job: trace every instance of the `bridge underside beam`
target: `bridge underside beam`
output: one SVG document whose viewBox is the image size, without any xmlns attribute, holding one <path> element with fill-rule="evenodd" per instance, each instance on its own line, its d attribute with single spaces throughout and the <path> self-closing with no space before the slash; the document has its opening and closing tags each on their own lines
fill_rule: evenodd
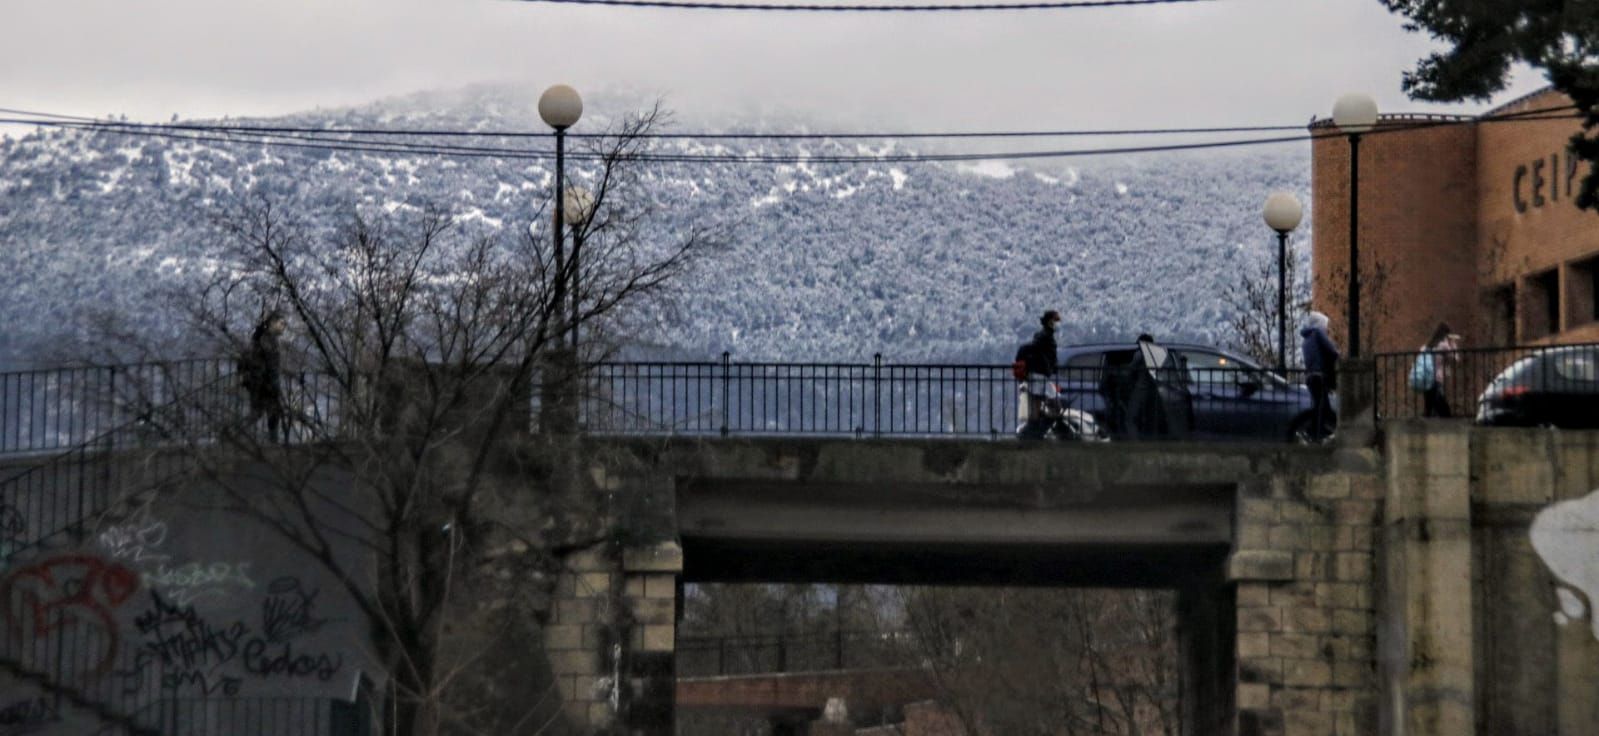
<svg viewBox="0 0 1599 736">
<path fill-rule="evenodd" d="M 1192 580 L 1212 574 L 1224 560 L 1228 547 L 1192 545 L 986 545 L 740 540 L 684 536 L 684 582 L 732 582 L 1035 586 L 1179 589 Z"/>
</svg>

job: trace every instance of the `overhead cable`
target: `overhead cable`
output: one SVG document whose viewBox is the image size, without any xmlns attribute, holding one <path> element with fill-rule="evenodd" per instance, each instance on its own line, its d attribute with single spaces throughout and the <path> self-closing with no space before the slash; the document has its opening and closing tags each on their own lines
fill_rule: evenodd
<svg viewBox="0 0 1599 736">
<path fill-rule="evenodd" d="M 1052 2 L 945 4 L 852 5 L 812 3 L 787 3 L 703 2 L 695 0 L 520 0 L 521 2 L 638 8 L 792 12 L 918 12 L 1003 11 L 1088 9 L 1095 8 L 1184 4 L 1215 1 L 1211 0 L 1063 0 Z"/>
<path fill-rule="evenodd" d="M 555 157 L 552 150 L 389 141 L 355 140 L 327 136 L 339 131 L 324 131 L 320 134 L 300 133 L 260 133 L 221 126 L 205 129 L 186 128 L 180 125 L 166 125 L 0 118 L 0 124 L 19 124 L 61 128 L 105 134 L 149 137 L 235 145 L 253 145 L 326 151 L 520 160 L 546 160 Z M 852 154 L 764 153 L 641 153 L 630 156 L 629 160 L 657 163 L 840 164 L 963 162 L 991 160 L 1039 159 L 1168 152 L 1273 144 L 1344 136 L 1342 132 L 1331 129 L 1288 136 L 1107 148 L 984 152 Z M 1479 118 L 1432 120 L 1382 126 L 1364 134 L 1368 136 L 1477 122 L 1493 123 L 1521 121 L 1575 119 L 1575 114 L 1558 112 L 1566 108 L 1547 108 L 1504 115 Z M 605 153 L 579 150 L 566 153 L 566 157 L 579 161 L 604 159 Z"/>
</svg>

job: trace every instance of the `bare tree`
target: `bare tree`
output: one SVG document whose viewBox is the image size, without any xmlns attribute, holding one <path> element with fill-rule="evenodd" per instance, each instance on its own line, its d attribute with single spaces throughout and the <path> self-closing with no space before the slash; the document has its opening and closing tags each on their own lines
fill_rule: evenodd
<svg viewBox="0 0 1599 736">
<path fill-rule="evenodd" d="M 1228 318 L 1231 346 L 1262 365 L 1275 366 L 1277 362 L 1279 320 L 1278 299 L 1278 275 L 1274 256 L 1243 269 L 1222 296 L 1231 314 Z M 1290 248 L 1282 280 L 1286 295 L 1287 315 L 1287 367 L 1294 367 L 1301 363 L 1296 336 L 1309 310 L 1310 288 L 1309 278 L 1305 278 L 1294 249 Z"/>
<path fill-rule="evenodd" d="M 577 492 L 573 438 L 533 431 L 535 397 L 575 403 L 581 381 L 569 352 L 574 331 L 596 346 L 624 312 L 657 297 L 715 242 L 704 229 L 665 234 L 650 228 L 652 208 L 640 170 L 650 131 L 665 120 L 659 107 L 625 119 L 591 151 L 594 215 L 575 229 L 568 258 L 556 259 L 548 229 L 535 225 L 516 236 L 466 229 L 442 210 L 425 207 L 393 211 L 352 208 L 335 229 L 320 229 L 292 203 L 250 196 L 220 219 L 223 235 L 204 283 L 176 295 L 170 305 L 184 316 L 196 345 L 235 355 L 264 309 L 286 316 L 280 397 L 291 450 L 239 411 L 237 402 L 198 398 L 152 417 L 169 436 L 188 445 L 219 494 L 212 505 L 262 525 L 304 553 L 341 584 L 370 634 L 370 648 L 389 678 L 381 712 L 387 734 L 539 733 L 558 710 L 548 698 L 505 690 L 503 640 L 483 633 L 485 627 L 520 633 L 537 645 L 526 629 L 548 612 L 551 580 L 563 554 L 600 542 L 608 535 L 603 497 Z M 473 628 L 446 624 L 463 616 L 479 624 Z"/>
<path fill-rule="evenodd" d="M 1108 735 L 1117 734 L 1176 734 L 1179 729 L 1175 642 L 1171 634 L 1174 617 L 1171 595 L 1149 591 L 911 588 L 904 591 L 905 616 L 934 682 L 942 692 L 940 702 L 953 713 L 966 734 Z"/>
</svg>

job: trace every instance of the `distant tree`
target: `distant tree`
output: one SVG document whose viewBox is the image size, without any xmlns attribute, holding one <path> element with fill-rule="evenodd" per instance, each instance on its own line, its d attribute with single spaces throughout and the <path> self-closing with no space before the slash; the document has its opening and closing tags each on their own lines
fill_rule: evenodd
<svg viewBox="0 0 1599 736">
<path fill-rule="evenodd" d="M 1407 18 L 1406 30 L 1426 33 L 1449 46 L 1420 60 L 1414 70 L 1404 73 L 1403 87 L 1413 98 L 1433 101 L 1486 100 L 1507 86 L 1512 65 L 1519 62 L 1543 70 L 1552 86 L 1572 99 L 1582 117 L 1584 132 L 1572 136 L 1571 151 L 1590 165 L 1576 202 L 1579 207 L 1599 210 L 1599 0 L 1380 0 L 1386 8 Z"/>
</svg>

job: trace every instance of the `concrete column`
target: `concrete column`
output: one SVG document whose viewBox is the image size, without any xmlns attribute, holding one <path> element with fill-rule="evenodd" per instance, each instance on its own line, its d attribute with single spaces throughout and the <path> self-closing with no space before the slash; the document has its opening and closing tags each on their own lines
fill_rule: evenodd
<svg viewBox="0 0 1599 736">
<path fill-rule="evenodd" d="M 1381 733 L 1397 736 L 1466 736 L 1475 733 L 1473 564 L 1471 526 L 1469 428 L 1448 423 L 1413 421 L 1387 424 L 1388 490 L 1385 513 L 1378 653 L 1382 692 Z"/>
<path fill-rule="evenodd" d="M 1232 700 L 1234 689 L 1235 610 L 1234 591 L 1219 570 L 1178 590 L 1178 622 L 1183 735 L 1188 736 L 1219 736 L 1232 732 Z"/>
</svg>

